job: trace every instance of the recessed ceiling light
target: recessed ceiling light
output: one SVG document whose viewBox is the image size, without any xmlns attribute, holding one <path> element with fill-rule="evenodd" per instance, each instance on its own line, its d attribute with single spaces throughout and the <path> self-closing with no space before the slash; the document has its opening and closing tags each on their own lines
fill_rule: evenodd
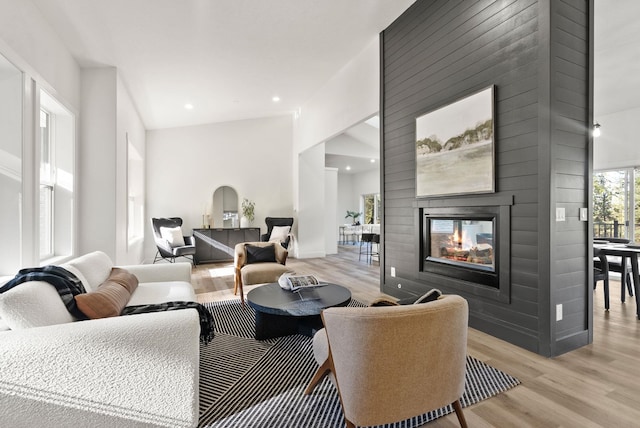
<svg viewBox="0 0 640 428">
<path fill-rule="evenodd" d="M 370 161 L 371 163 L 375 163 L 375 159 L 371 159 Z"/>
<path fill-rule="evenodd" d="M 190 110 L 194 108 L 194 106 L 192 104 L 188 103 L 184 105 L 184 108 L 188 110 Z"/>
<path fill-rule="evenodd" d="M 346 166 L 346 170 L 348 171 L 352 169 L 351 168 L 350 166 Z"/>
<path fill-rule="evenodd" d="M 273 102 L 278 102 L 280 101 L 280 97 L 278 96 L 273 96 L 272 99 Z"/>
</svg>

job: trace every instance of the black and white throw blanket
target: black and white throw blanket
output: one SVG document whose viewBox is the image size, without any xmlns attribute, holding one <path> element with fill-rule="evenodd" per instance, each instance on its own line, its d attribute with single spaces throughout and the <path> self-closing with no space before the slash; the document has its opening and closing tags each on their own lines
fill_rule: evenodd
<svg viewBox="0 0 640 428">
<path fill-rule="evenodd" d="M 61 267 L 49 265 L 51 266 L 27 268 L 20 270 L 15 277 L 0 288 L 0 294 L 5 292 L 13 288 L 18 285 L 28 281 L 43 281 L 48 283 L 55 287 L 61 299 L 70 313 L 79 320 L 87 320 L 86 315 L 80 311 L 73 296 L 87 292 L 81 282 L 74 274 Z"/>
<path fill-rule="evenodd" d="M 87 292 L 81 282 L 74 274 L 61 267 L 50 265 L 42 267 L 27 268 L 20 270 L 15 277 L 0 288 L 0 294 L 5 292 L 27 281 L 44 281 L 55 287 L 61 299 L 70 313 L 78 320 L 85 320 L 89 318 L 77 307 L 74 296 Z M 125 307 L 121 315 L 126 315 L 194 308 L 198 311 L 201 329 L 200 334 L 200 341 L 206 345 L 214 338 L 214 319 L 211 313 L 203 306 L 196 302 L 182 302 L 178 301 L 159 304 L 154 304 Z"/>
<path fill-rule="evenodd" d="M 128 315 L 164 311 L 193 308 L 198 310 L 200 322 L 200 340 L 202 344 L 207 345 L 214 337 L 214 319 L 212 314 L 202 305 L 200 303 L 188 301 L 177 301 L 158 304 L 154 304 L 131 306 L 125 307 L 121 314 L 122 315 Z"/>
</svg>

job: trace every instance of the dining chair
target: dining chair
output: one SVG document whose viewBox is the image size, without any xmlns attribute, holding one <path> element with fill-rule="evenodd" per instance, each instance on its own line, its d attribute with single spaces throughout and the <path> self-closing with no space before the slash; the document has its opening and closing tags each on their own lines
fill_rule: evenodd
<svg viewBox="0 0 640 428">
<path fill-rule="evenodd" d="M 595 291 L 597 282 L 603 281 L 603 289 L 605 305 L 605 310 L 609 310 L 610 306 L 609 291 L 609 265 L 607 261 L 607 257 L 599 248 L 594 248 L 594 263 L 593 272 L 594 282 L 593 287 Z M 622 291 L 624 294 L 624 286 Z"/>
<path fill-rule="evenodd" d="M 634 296 L 634 291 L 633 293 L 634 286 L 632 278 L 630 260 L 627 260 L 623 265 L 622 258 L 618 256 L 606 256 L 606 260 L 608 272 L 615 272 L 621 274 L 621 282 L 624 286 L 621 287 L 621 302 L 625 302 L 626 298 L 626 293 L 628 292 L 630 296 Z M 602 241 L 606 241 L 612 244 L 626 244 L 630 243 L 630 240 L 625 238 L 605 237 L 598 237 L 597 240 Z M 597 268 L 602 269 L 601 260 L 597 259 L 594 253 L 594 263 Z"/>
</svg>

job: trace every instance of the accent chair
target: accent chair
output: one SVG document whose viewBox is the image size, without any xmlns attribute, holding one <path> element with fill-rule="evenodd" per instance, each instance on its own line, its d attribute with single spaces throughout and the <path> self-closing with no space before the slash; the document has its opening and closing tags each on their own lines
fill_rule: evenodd
<svg viewBox="0 0 640 428">
<path fill-rule="evenodd" d="M 181 218 L 177 217 L 172 217 L 168 218 L 152 218 L 151 221 L 154 234 L 154 239 L 157 247 L 157 251 L 153 261 L 154 265 L 159 260 L 165 259 L 174 264 L 176 258 L 181 257 L 187 258 L 194 265 L 196 264 L 194 256 L 196 252 L 195 240 L 193 236 L 184 236 L 181 227 L 183 222 Z"/>
<path fill-rule="evenodd" d="M 359 308 L 353 307 L 328 308 L 321 313 L 325 327 L 317 332 L 313 340 L 314 356 L 320 365 L 304 394 L 310 394 L 318 383 L 329 373 L 338 391 L 347 427 L 381 425 L 404 420 L 452 404 L 461 427 L 467 427 L 459 399 L 464 394 L 468 320 L 468 305 L 465 299 L 456 295 L 443 295 L 437 300 L 421 304 Z"/>
<path fill-rule="evenodd" d="M 266 242 L 271 240 L 274 227 L 282 228 L 285 227 L 289 227 L 289 231 L 287 233 L 285 238 L 280 241 L 284 249 L 288 249 L 289 244 L 291 239 L 291 229 L 293 225 L 294 219 L 291 217 L 266 217 L 265 222 L 267 226 L 267 232 L 261 235 L 261 241 Z"/>
<path fill-rule="evenodd" d="M 239 292 L 242 303 L 244 304 L 244 296 L 243 285 L 250 285 L 276 282 L 283 273 L 291 271 L 285 266 L 288 253 L 286 249 L 274 242 L 245 242 L 235 245 L 234 264 L 235 275 L 234 282 L 234 295 Z"/>
</svg>

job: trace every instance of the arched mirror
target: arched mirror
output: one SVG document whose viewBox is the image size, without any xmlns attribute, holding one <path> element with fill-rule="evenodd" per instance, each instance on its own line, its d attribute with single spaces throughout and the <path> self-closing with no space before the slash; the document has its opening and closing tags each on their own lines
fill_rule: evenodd
<svg viewBox="0 0 640 428">
<path fill-rule="evenodd" d="M 238 196 L 236 191 L 230 186 L 221 186 L 215 190 L 213 195 L 212 212 L 212 218 L 214 227 L 223 227 L 227 228 L 238 227 L 239 222 L 238 209 Z"/>
</svg>

